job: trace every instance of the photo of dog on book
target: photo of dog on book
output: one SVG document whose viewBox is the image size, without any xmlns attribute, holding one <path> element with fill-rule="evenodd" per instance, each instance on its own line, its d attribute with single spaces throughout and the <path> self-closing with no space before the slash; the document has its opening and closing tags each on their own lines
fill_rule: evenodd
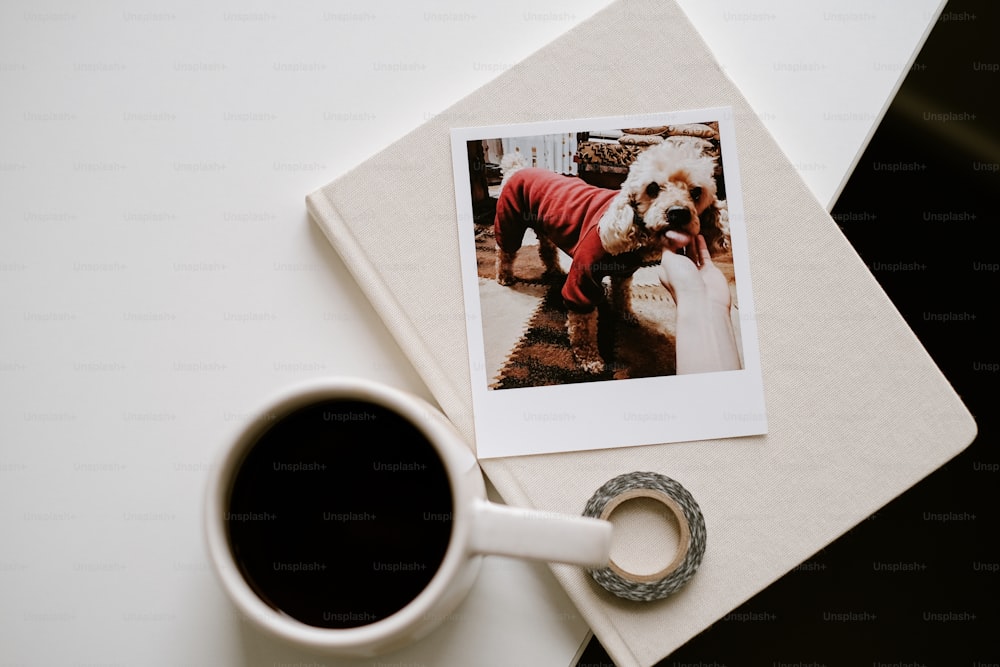
<svg viewBox="0 0 1000 667">
<path fill-rule="evenodd" d="M 467 142 L 488 374 L 491 389 L 499 389 L 671 375 L 684 371 L 684 352 L 678 369 L 677 329 L 678 281 L 687 266 L 695 267 L 727 312 L 734 352 L 722 355 L 727 361 L 698 366 L 703 370 L 740 368 L 737 301 L 717 122 L 712 122 Z M 665 253 L 684 255 L 682 264 Z"/>
</svg>

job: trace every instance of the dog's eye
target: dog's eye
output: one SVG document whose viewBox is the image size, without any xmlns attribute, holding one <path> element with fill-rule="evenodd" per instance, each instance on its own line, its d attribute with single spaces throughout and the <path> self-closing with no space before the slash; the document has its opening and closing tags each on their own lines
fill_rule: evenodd
<svg viewBox="0 0 1000 667">
<path fill-rule="evenodd" d="M 702 192 L 702 188 L 698 187 L 693 187 L 689 192 L 692 200 L 697 201 L 701 198 Z"/>
<path fill-rule="evenodd" d="M 660 187 L 657 183 L 653 182 L 655 183 L 650 183 L 647 187 L 645 191 L 647 196 L 651 198 L 655 198 L 659 193 Z"/>
</svg>

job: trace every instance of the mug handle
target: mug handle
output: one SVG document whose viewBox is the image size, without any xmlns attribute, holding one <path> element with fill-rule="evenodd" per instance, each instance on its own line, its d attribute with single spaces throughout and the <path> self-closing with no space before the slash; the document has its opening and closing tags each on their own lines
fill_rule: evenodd
<svg viewBox="0 0 1000 667">
<path fill-rule="evenodd" d="M 474 506 L 470 542 L 471 551 L 475 553 L 511 556 L 526 559 L 586 566 L 594 568 L 605 567 L 609 564 L 612 527 L 610 522 L 600 519 L 499 505 L 482 499 L 477 499 Z"/>
</svg>

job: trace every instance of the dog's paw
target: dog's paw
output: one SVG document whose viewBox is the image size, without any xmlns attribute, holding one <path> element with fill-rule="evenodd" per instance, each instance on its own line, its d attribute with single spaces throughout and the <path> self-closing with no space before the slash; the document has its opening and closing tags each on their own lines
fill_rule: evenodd
<svg viewBox="0 0 1000 667">
<path fill-rule="evenodd" d="M 606 366 L 600 357 L 588 357 L 584 358 L 577 354 L 574 354 L 577 362 L 581 369 L 588 373 L 597 374 L 604 372 Z"/>
<path fill-rule="evenodd" d="M 514 254 L 505 252 L 498 247 L 495 265 L 496 280 L 500 285 L 507 286 L 514 285 L 515 281 L 513 266 L 514 260 Z"/>
</svg>

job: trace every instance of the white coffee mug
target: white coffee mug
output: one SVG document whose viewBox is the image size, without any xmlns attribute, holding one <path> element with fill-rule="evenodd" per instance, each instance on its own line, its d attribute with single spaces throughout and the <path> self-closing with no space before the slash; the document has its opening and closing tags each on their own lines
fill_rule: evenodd
<svg viewBox="0 0 1000 667">
<path fill-rule="evenodd" d="M 362 379 L 335 378 L 308 382 L 287 389 L 265 404 L 225 449 L 209 480 L 204 514 L 208 550 L 219 579 L 240 612 L 263 630 L 299 645 L 337 655 L 372 656 L 399 648 L 425 635 L 451 613 L 465 597 L 476 578 L 484 553 L 594 567 L 608 565 L 612 524 L 602 520 L 497 505 L 486 501 L 484 483 L 476 458 L 450 422 L 437 410 L 416 396 Z M 442 540 L 443 557 L 427 584 L 398 610 L 382 617 L 362 618 L 361 623 L 350 627 L 322 627 L 304 622 L 259 594 L 260 583 L 251 583 L 234 551 L 233 530 L 240 530 L 255 517 L 232 512 L 237 482 L 248 456 L 265 435 L 274 441 L 277 425 L 292 422 L 295 415 L 339 402 L 345 405 L 368 404 L 390 411 L 410 424 L 430 443 L 443 468 L 443 478 L 451 489 L 450 536 Z M 324 508 L 325 517 L 337 517 L 330 529 L 354 530 L 348 522 L 353 515 L 364 519 L 369 513 L 357 507 Z M 355 547 L 378 549 L 356 538 L 337 543 L 338 555 Z M 291 465 L 288 470 L 310 473 L 312 463 L 287 464 L 276 462 L 271 466 Z M 316 562 L 284 567 L 288 570 L 304 570 L 322 565 Z M 330 412 L 333 421 L 346 421 L 349 413 Z M 386 493 L 392 495 L 393 478 L 385 474 Z M 240 554 L 250 557 L 252 549 L 241 543 Z M 385 589 L 372 587 L 370 596 L 384 595 Z M 367 444 L 346 444 L 348 453 Z M 372 416 L 374 409 L 357 414 L 358 419 Z M 347 582 L 355 572 L 338 572 Z M 386 585 L 392 585 L 391 572 L 385 576 Z"/>
</svg>

